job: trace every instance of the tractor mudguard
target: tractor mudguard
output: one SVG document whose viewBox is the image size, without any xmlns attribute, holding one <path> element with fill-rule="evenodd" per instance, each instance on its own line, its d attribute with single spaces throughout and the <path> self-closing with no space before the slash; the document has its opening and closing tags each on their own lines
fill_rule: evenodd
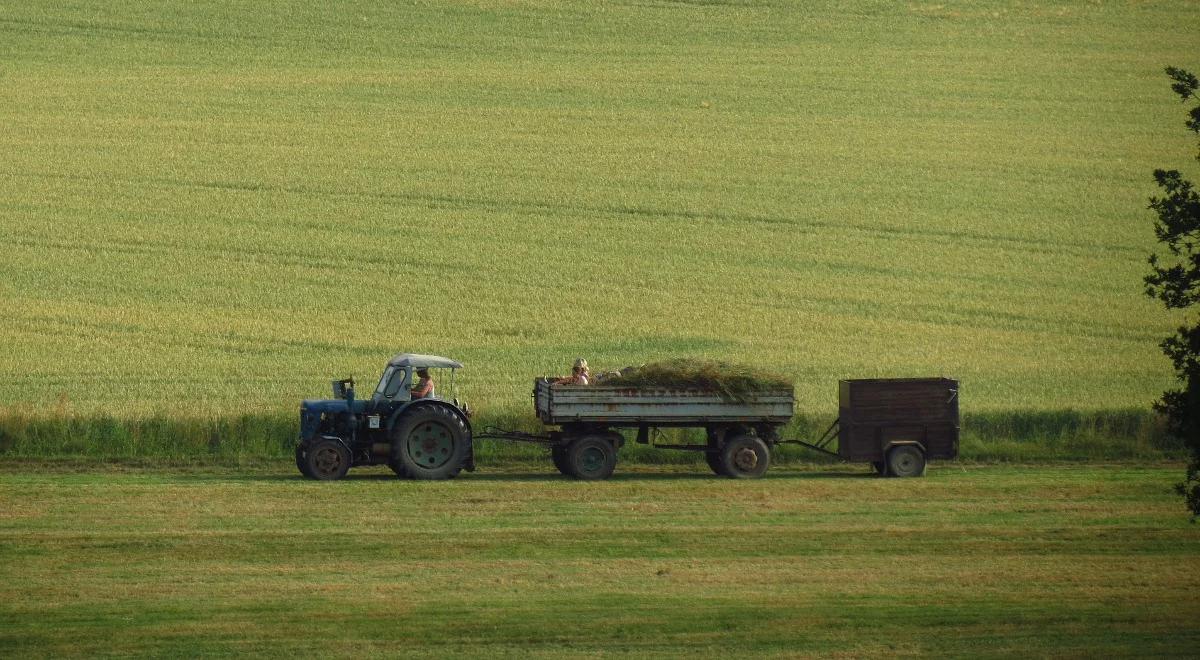
<svg viewBox="0 0 1200 660">
<path fill-rule="evenodd" d="M 418 404 L 430 405 L 434 405 L 448 409 L 461 418 L 465 425 L 469 434 L 473 436 L 473 430 L 469 418 L 459 409 L 451 403 L 438 399 L 417 399 L 407 403 L 392 413 L 387 420 L 386 428 L 389 438 L 398 421 L 405 413 L 409 409 Z"/>
</svg>

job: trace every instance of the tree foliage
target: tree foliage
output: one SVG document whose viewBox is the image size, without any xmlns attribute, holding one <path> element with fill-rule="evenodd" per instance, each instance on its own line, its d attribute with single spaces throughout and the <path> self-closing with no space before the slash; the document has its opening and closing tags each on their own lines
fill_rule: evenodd
<svg viewBox="0 0 1200 660">
<path fill-rule="evenodd" d="M 1192 184 L 1177 170 L 1159 170 L 1154 171 L 1154 179 L 1163 191 L 1163 196 L 1150 198 L 1150 207 L 1158 216 L 1154 226 L 1156 237 L 1168 252 L 1164 259 L 1153 253 L 1149 259 L 1151 273 L 1144 278 L 1148 295 L 1163 302 L 1168 309 L 1181 309 L 1188 313 L 1200 300 L 1200 198 Z M 1185 479 L 1178 487 L 1194 516 L 1200 516 L 1200 323 L 1191 313 L 1175 333 L 1159 344 L 1172 363 L 1183 388 L 1165 392 L 1154 407 L 1166 416 L 1169 431 L 1183 440 L 1192 452 Z M 1192 104 L 1184 126 L 1200 136 L 1200 81 L 1191 72 L 1168 66 L 1165 71 L 1172 81 L 1171 89 L 1186 103 Z"/>
</svg>

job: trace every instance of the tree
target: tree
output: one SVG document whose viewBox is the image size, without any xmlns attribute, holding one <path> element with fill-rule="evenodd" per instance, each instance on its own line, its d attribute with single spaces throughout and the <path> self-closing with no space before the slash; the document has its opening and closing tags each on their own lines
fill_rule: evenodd
<svg viewBox="0 0 1200 660">
<path fill-rule="evenodd" d="M 1167 308 L 1184 310 L 1184 321 L 1175 334 L 1163 340 L 1159 346 L 1171 361 L 1183 388 L 1164 392 L 1154 408 L 1166 416 L 1169 433 L 1183 440 L 1191 455 L 1184 482 L 1176 486 L 1195 518 L 1200 516 L 1200 323 L 1191 312 L 1200 304 L 1200 198 L 1190 181 L 1183 178 L 1178 170 L 1154 170 L 1154 179 L 1165 194 L 1161 197 L 1151 197 L 1149 208 L 1158 213 L 1154 228 L 1157 239 L 1166 248 L 1167 258 L 1160 259 L 1158 253 L 1149 256 L 1151 273 L 1144 278 L 1147 295 L 1163 302 Z M 1167 66 L 1166 73 L 1173 82 L 1171 89 L 1187 104 L 1194 104 L 1184 126 L 1200 136 L 1200 80 L 1189 71 Z"/>
</svg>

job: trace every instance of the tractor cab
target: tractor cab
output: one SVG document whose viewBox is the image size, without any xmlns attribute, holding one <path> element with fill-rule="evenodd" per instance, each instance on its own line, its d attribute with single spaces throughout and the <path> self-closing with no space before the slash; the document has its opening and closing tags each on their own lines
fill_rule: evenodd
<svg viewBox="0 0 1200 660">
<path fill-rule="evenodd" d="M 420 370 L 428 370 L 434 385 L 432 391 L 423 398 L 456 401 L 455 381 L 456 371 L 462 367 L 461 363 L 444 357 L 412 354 L 401 354 L 394 357 L 386 367 L 371 398 L 372 407 L 385 408 L 412 401 L 411 390 L 416 387 L 419 380 L 417 375 Z"/>
</svg>

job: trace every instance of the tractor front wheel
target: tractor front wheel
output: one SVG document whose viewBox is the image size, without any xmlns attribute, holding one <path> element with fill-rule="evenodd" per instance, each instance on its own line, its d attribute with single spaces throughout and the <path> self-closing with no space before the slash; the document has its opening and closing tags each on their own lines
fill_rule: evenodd
<svg viewBox="0 0 1200 660">
<path fill-rule="evenodd" d="M 303 445 L 297 445 L 295 452 L 295 460 L 296 466 L 302 475 L 307 478 L 312 479 L 316 478 L 309 470 L 307 463 L 306 453 Z"/>
<path fill-rule="evenodd" d="M 350 453 L 342 443 L 332 440 L 321 440 L 313 445 L 305 454 L 305 464 L 308 470 L 306 475 L 318 480 L 338 480 L 345 476 L 350 467 L 351 457 Z"/>
</svg>

